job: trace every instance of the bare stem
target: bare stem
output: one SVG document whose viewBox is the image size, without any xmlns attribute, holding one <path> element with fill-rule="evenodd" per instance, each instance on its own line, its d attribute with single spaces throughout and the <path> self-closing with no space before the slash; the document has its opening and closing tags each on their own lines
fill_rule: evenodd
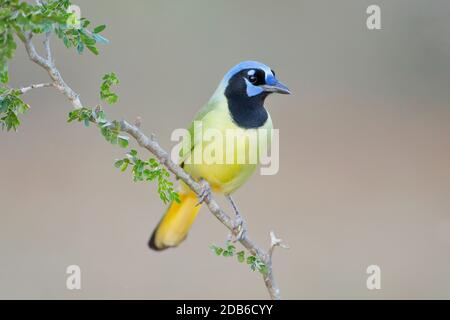
<svg viewBox="0 0 450 320">
<path fill-rule="evenodd" d="M 46 53 L 46 59 L 51 66 L 53 66 L 54 65 L 52 57 L 51 47 L 50 46 L 50 42 L 51 32 L 49 31 L 47 32 L 46 32 L 43 43 Z"/>
<path fill-rule="evenodd" d="M 33 84 L 27 87 L 24 87 L 20 88 L 20 92 L 23 94 L 34 89 L 44 88 L 48 87 L 52 87 L 55 85 L 52 83 L 42 83 L 40 84 Z"/>
</svg>

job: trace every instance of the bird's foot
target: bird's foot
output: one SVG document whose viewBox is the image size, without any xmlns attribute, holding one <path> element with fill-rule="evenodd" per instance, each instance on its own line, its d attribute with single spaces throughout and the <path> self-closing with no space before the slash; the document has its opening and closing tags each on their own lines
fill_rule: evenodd
<svg viewBox="0 0 450 320">
<path fill-rule="evenodd" d="M 243 237 L 247 229 L 246 223 L 240 212 L 237 207 L 231 195 L 229 194 L 225 196 L 229 201 L 235 213 L 235 218 L 233 222 L 233 228 L 229 238 L 234 242 L 240 241 Z"/>
<path fill-rule="evenodd" d="M 200 195 L 199 196 L 199 202 L 194 206 L 198 206 L 205 202 L 205 200 L 209 200 L 211 195 L 211 189 L 209 185 L 206 180 L 202 179 L 199 182 L 202 188 L 202 191 Z"/>
<path fill-rule="evenodd" d="M 234 221 L 234 225 L 231 235 L 232 242 L 237 242 L 241 240 L 246 230 L 246 227 L 244 219 L 239 215 L 237 215 Z"/>
</svg>

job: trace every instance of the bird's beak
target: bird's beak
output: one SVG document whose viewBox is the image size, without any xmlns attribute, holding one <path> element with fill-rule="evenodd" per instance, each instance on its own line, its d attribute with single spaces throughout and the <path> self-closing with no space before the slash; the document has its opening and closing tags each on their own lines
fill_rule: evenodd
<svg viewBox="0 0 450 320">
<path fill-rule="evenodd" d="M 286 94 L 291 94 L 291 93 L 287 86 L 286 86 L 277 80 L 274 84 L 270 85 L 266 84 L 261 86 L 265 92 L 275 93 Z"/>
</svg>

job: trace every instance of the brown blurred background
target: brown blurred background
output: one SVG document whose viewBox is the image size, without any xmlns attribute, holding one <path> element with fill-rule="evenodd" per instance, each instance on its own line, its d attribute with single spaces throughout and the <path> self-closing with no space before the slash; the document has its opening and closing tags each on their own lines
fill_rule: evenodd
<svg viewBox="0 0 450 320">
<path fill-rule="evenodd" d="M 144 132 L 155 133 L 164 147 L 171 148 L 170 135 L 173 129 L 186 126 L 203 103 L 209 98 L 226 70 L 241 60 L 254 59 L 270 65 L 295 94 L 291 96 L 272 96 L 267 102 L 276 128 L 280 128 L 280 172 L 274 176 L 254 176 L 235 196 L 248 222 L 251 234 L 260 244 L 268 244 L 271 228 L 291 245 L 290 251 L 277 250 L 274 255 L 275 271 L 284 299 L 320 298 L 450 298 L 450 10 L 448 0 L 346 1 L 99 1 L 76 0 L 83 13 L 96 25 L 106 23 L 110 45 L 102 46 L 99 58 L 87 53 L 80 56 L 53 40 L 55 60 L 67 82 L 78 92 L 86 105 L 99 103 L 98 91 L 102 74 L 115 70 L 121 79 L 119 104 L 106 109 L 111 117 L 131 119 L 142 116 Z M 43 88 L 24 97 L 32 105 L 17 133 L 0 132 L 0 298 L 102 298 L 176 298 L 268 298 L 261 276 L 234 260 L 215 257 L 207 246 L 223 243 L 228 232 L 207 210 L 203 208 L 188 238 L 178 249 L 157 253 L 146 248 L 149 235 L 165 209 L 152 184 L 132 183 L 130 174 L 121 174 L 112 164 L 124 151 L 105 142 L 96 129 L 65 123 L 70 106 L 58 92 Z M 28 60 L 21 45 L 11 66 L 12 85 L 19 86 L 48 81 L 47 75 Z M 67 265 L 78 264 L 82 270 L 82 291 L 68 291 L 65 286 Z M 366 6 L 376 3 L 381 6 L 382 31 L 366 30 Z M 373 263 L 382 267 L 381 290 L 366 290 L 366 268 Z"/>
</svg>

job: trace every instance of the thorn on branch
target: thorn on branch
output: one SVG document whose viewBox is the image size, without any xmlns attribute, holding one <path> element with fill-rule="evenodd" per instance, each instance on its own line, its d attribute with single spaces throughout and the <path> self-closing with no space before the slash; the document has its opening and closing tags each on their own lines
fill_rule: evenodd
<svg viewBox="0 0 450 320">
<path fill-rule="evenodd" d="M 135 122 L 136 123 L 134 123 L 137 128 L 140 128 L 142 123 L 142 118 L 139 116 L 137 116 Z"/>
<path fill-rule="evenodd" d="M 284 244 L 282 239 L 281 238 L 277 238 L 274 232 L 275 231 L 270 231 L 270 236 L 271 240 L 270 242 L 269 257 L 271 260 L 274 249 L 274 248 L 278 246 L 284 249 L 289 249 L 289 246 L 286 244 Z"/>
</svg>

